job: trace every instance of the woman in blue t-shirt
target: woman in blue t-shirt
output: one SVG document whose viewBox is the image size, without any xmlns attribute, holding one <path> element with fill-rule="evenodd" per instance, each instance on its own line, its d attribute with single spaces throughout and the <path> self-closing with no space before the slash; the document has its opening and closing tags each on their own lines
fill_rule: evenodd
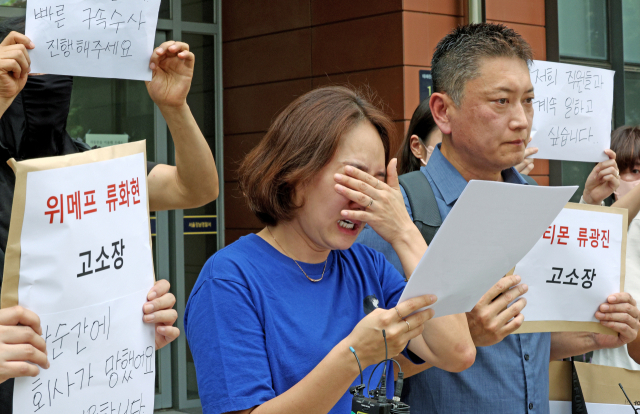
<svg viewBox="0 0 640 414">
<path fill-rule="evenodd" d="M 351 406 L 350 385 L 360 384 L 358 364 L 349 349 L 353 346 L 364 368 L 366 381 L 374 365 L 385 358 L 385 346 L 381 331 L 385 330 L 390 357 L 403 352 L 409 358 L 451 371 L 462 371 L 474 363 L 475 351 L 464 315 L 453 315 L 432 320 L 433 310 L 415 312 L 436 300 L 431 294 L 397 304 L 405 284 L 401 275 L 376 251 L 354 243 L 366 220 L 397 251 L 406 274 L 411 273 L 428 247 L 407 214 L 398 186 L 395 159 L 389 163 L 389 141 L 395 127 L 381 111 L 352 90 L 341 87 L 325 87 L 309 92 L 291 103 L 277 118 L 259 145 L 246 157 L 240 169 L 240 187 L 254 213 L 266 226 L 262 231 L 244 237 L 213 255 L 204 267 L 192 291 L 185 313 L 185 329 L 195 363 L 200 397 L 205 413 L 350 413 Z M 363 306 L 364 298 L 380 307 L 366 316 Z M 378 368 L 372 384 L 377 384 L 381 372 Z"/>
</svg>

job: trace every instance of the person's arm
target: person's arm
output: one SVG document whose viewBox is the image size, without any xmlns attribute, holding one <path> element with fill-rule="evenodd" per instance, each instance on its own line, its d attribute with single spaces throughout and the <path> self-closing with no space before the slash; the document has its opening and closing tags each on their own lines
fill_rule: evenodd
<svg viewBox="0 0 640 414">
<path fill-rule="evenodd" d="M 353 354 L 349 351 L 349 347 L 355 348 L 364 368 L 384 359 L 385 350 L 379 338 L 381 329 L 385 328 L 389 353 L 389 357 L 397 355 L 403 350 L 407 342 L 421 334 L 423 325 L 434 313 L 429 310 L 416 313 L 405 319 L 414 324 L 415 328 L 407 332 L 406 324 L 402 321 L 397 322 L 394 309 L 388 310 L 376 309 L 359 323 L 348 337 L 342 341 L 307 375 L 299 382 L 284 393 L 257 407 L 251 409 L 235 412 L 241 414 L 249 413 L 260 414 L 305 412 L 328 412 L 347 391 L 359 373 Z M 408 314 L 433 303 L 426 295 L 398 304 L 399 310 Z"/>
<path fill-rule="evenodd" d="M 159 108 L 169 128 L 174 142 L 176 166 L 159 164 L 150 172 L 148 178 L 150 211 L 194 208 L 206 204 L 217 198 L 219 192 L 217 171 L 212 153 L 191 112 L 186 101 L 193 75 L 195 56 L 189 50 L 189 46 L 184 43 L 169 41 L 154 49 L 149 66 L 153 71 L 153 79 L 146 84 L 150 96 Z"/>
<path fill-rule="evenodd" d="M 48 370 L 50 365 L 48 361 L 45 340 L 41 337 L 42 331 L 39 318 L 35 313 L 19 306 L 8 308 L 0 310 L 0 383 L 12 378 L 26 376 L 36 377 L 40 372 L 38 366 Z"/>
<path fill-rule="evenodd" d="M 614 151 L 607 149 L 603 152 L 609 157 L 609 160 L 598 163 L 593 169 L 586 180 L 582 198 L 586 204 L 601 205 L 602 201 L 611 195 L 619 187 L 620 183 L 619 173 L 615 159 L 616 155 Z"/>
<path fill-rule="evenodd" d="M 390 243 L 400 259 L 405 275 L 410 277 L 428 247 L 423 237 L 408 215 L 400 189 L 396 168 L 398 160 L 392 159 L 387 168 L 387 183 L 380 182 L 372 176 L 352 166 L 345 166 L 346 175 L 336 174 L 336 191 L 365 207 L 372 204 L 364 210 L 343 210 L 342 214 L 345 218 L 367 223 L 383 238 Z M 409 349 L 429 364 L 451 372 L 459 372 L 471 366 L 475 359 L 475 348 L 469 332 L 469 328 L 464 313 L 437 318 L 426 323 L 422 337 L 411 341 Z M 361 190 L 356 192 L 355 187 Z"/>
<path fill-rule="evenodd" d="M 30 60 L 28 50 L 35 47 L 29 38 L 17 32 L 11 32 L 0 44 L 0 117 L 4 114 L 20 91 L 24 88 L 30 71 Z"/>
<path fill-rule="evenodd" d="M 607 298 L 607 302 L 601 305 L 595 315 L 602 325 L 613 330 L 618 335 L 612 335 L 584 332 L 559 332 L 551 333 L 551 346 L 550 361 L 556 360 L 600 349 L 615 348 L 628 344 L 636 340 L 639 327 L 640 312 L 637 307 L 636 302 L 630 294 L 622 292 L 611 295 Z"/>
<path fill-rule="evenodd" d="M 635 340 L 628 344 L 628 351 L 629 355 L 636 363 L 640 364 L 640 336 L 635 338 Z"/>
<path fill-rule="evenodd" d="M 349 347 L 355 348 L 363 368 L 376 364 L 385 357 L 385 346 L 380 332 L 385 329 L 389 358 L 397 355 L 405 348 L 408 341 L 421 334 L 424 322 L 432 316 L 433 312 L 429 310 L 412 313 L 433 303 L 428 296 L 418 297 L 398 305 L 400 312 L 410 315 L 407 319 L 415 328 L 408 332 L 405 322 L 397 320 L 396 310 L 376 309 L 360 321 L 345 339 L 339 342 L 310 372 L 285 392 L 276 396 L 270 378 L 282 373 L 272 372 L 266 348 L 265 335 L 257 310 L 247 288 L 234 282 L 215 280 L 198 289 L 190 299 L 185 320 L 187 334 L 196 365 L 200 387 L 205 387 L 200 393 L 204 405 L 222 404 L 226 407 L 257 404 L 253 407 L 229 412 L 264 414 L 275 413 L 326 413 L 343 397 L 359 373 L 358 365 Z M 248 378 L 247 383 L 228 391 L 234 380 L 224 380 L 225 374 Z M 226 359 L 223 367 L 210 367 L 222 359 Z M 224 271 L 224 264 L 217 268 L 216 272 Z M 249 381 L 261 378 L 256 384 Z M 250 394 L 244 394 L 243 386 Z"/>
<path fill-rule="evenodd" d="M 623 208 L 628 209 L 628 220 L 630 224 L 640 211 L 640 186 L 636 186 L 627 194 L 612 204 L 612 207 Z"/>
</svg>

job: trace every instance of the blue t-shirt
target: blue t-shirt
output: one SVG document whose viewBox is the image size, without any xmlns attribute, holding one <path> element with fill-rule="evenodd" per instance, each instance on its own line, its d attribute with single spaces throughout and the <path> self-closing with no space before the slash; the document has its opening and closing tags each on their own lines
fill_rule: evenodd
<svg viewBox="0 0 640 414">
<path fill-rule="evenodd" d="M 310 282 L 292 260 L 278 251 L 257 235 L 251 233 L 213 255 L 206 263 L 191 293 L 184 315 L 185 331 L 195 363 L 200 397 L 204 413 L 220 413 L 247 409 L 261 404 L 283 393 L 300 381 L 342 340 L 349 335 L 357 323 L 364 317 L 363 300 L 370 295 L 375 295 L 381 308 L 390 308 L 396 305 L 405 286 L 404 279 L 380 253 L 356 243 L 349 249 L 329 253 L 323 280 L 317 283 Z M 351 396 L 347 391 L 329 413 L 343 414 L 351 412 Z M 299 263 L 310 278 L 317 279 L 323 273 L 324 264 Z M 377 384 L 382 370 L 382 365 L 371 380 L 371 389 Z M 364 369 L 365 384 L 373 367 Z M 353 385 L 361 383 L 358 375 Z M 392 392 L 391 379 L 387 391 Z"/>
</svg>

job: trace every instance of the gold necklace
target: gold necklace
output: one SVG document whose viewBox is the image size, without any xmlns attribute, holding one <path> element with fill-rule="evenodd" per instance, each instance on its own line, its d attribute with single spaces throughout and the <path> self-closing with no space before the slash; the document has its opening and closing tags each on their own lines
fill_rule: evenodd
<svg viewBox="0 0 640 414">
<path fill-rule="evenodd" d="M 285 254 L 293 260 L 300 270 L 301 270 L 308 280 L 315 283 L 320 281 L 323 279 L 326 268 L 328 257 L 326 259 L 321 277 L 318 279 L 313 279 L 309 277 L 296 260 L 291 257 L 283 247 L 279 243 L 272 233 L 268 226 L 267 225 L 267 229 L 271 236 L 279 247 L 283 250 Z"/>
</svg>

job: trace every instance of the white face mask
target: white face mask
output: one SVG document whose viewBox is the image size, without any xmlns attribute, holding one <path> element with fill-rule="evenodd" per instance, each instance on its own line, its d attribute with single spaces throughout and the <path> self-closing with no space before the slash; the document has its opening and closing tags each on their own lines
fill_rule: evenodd
<svg viewBox="0 0 640 414">
<path fill-rule="evenodd" d="M 426 166 L 429 159 L 434 150 L 434 147 L 432 146 L 426 146 L 423 144 L 422 144 L 424 147 L 427 153 L 425 159 L 420 159 L 422 166 Z"/>
<path fill-rule="evenodd" d="M 614 193 L 617 200 L 623 197 L 627 194 L 634 188 L 638 185 L 640 184 L 640 180 L 632 181 L 627 181 L 620 179 L 620 184 L 618 188 Z"/>
</svg>

